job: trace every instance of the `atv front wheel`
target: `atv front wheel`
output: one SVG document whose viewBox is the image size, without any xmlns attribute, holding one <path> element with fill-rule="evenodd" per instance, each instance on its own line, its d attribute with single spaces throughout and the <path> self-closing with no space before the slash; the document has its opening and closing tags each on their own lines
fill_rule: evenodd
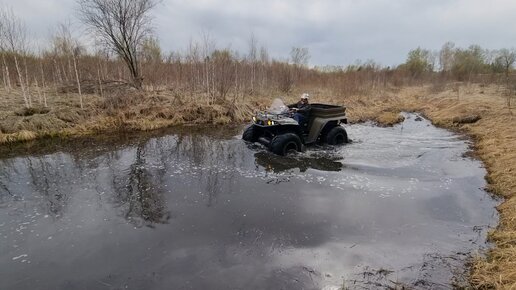
<svg viewBox="0 0 516 290">
<path fill-rule="evenodd" d="M 293 133 L 286 133 L 277 136 L 272 139 L 270 146 L 270 150 L 277 155 L 284 156 L 289 153 L 301 151 L 302 147 L 301 138 L 300 140 L 299 136 Z"/>
<path fill-rule="evenodd" d="M 258 141 L 258 138 L 256 130 L 254 125 L 250 125 L 244 132 L 242 138 L 244 141 L 251 142 L 255 143 L 254 142 Z"/>
<path fill-rule="evenodd" d="M 349 142 L 346 130 L 342 127 L 340 126 L 336 126 L 329 131 L 326 136 L 326 143 L 330 145 L 340 145 Z"/>
</svg>

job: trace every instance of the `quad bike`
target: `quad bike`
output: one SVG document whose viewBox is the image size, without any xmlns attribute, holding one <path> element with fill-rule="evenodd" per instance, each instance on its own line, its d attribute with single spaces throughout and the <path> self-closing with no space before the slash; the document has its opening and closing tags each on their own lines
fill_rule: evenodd
<svg viewBox="0 0 516 290">
<path fill-rule="evenodd" d="M 331 145 L 340 145 L 348 142 L 348 136 L 346 131 L 341 124 L 347 124 L 346 108 L 342 106 L 323 104 L 312 104 L 310 115 L 306 124 L 299 124 L 293 117 L 293 112 L 278 99 L 276 99 L 270 109 L 264 112 L 258 112 L 252 119 L 252 123 L 243 133 L 242 139 L 248 142 L 259 142 L 275 154 L 283 156 L 291 152 L 302 151 L 304 146 L 320 143 L 325 143 Z"/>
</svg>

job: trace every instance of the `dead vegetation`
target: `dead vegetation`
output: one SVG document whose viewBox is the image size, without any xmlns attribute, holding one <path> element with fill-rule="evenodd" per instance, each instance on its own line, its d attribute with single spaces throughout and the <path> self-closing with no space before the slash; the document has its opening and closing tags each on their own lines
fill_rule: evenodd
<svg viewBox="0 0 516 290">
<path fill-rule="evenodd" d="M 122 90 L 111 93 L 105 98 L 94 95 L 89 96 L 81 109 L 74 93 L 62 94 L 54 94 L 49 90 L 49 106 L 13 109 L 19 107 L 21 99 L 15 94 L 9 94 L 0 90 L 0 94 L 4 93 L 5 97 L 0 105 L 0 144 L 31 140 L 39 137 L 60 136 L 76 136 L 114 131 L 152 130 L 176 125 L 191 124 L 221 124 L 236 123 L 240 124 L 248 119 L 253 110 L 251 103 L 245 102 L 236 103 L 229 100 L 221 100 L 216 103 L 208 105 L 188 96 L 181 96 L 171 90 L 158 90 L 151 92 L 146 92 L 134 90 Z M 20 132 L 33 132 L 30 138 Z"/>
<path fill-rule="evenodd" d="M 10 11 L 0 11 L 0 67 L 2 80 L 0 91 L 0 144 L 32 140 L 47 137 L 67 137 L 126 130 L 150 130 L 182 124 L 218 124 L 241 123 L 249 119 L 254 110 L 265 108 L 274 97 L 282 96 L 287 102 L 294 102 L 302 92 L 310 92 L 315 101 L 347 105 L 351 122 L 373 121 L 388 126 L 403 121 L 400 111 L 416 111 L 424 113 L 438 126 L 460 130 L 473 138 L 477 154 L 484 162 L 488 171 L 487 179 L 490 191 L 507 199 L 499 208 L 501 218 L 499 227 L 490 234 L 490 239 L 495 245 L 486 258 L 479 258 L 473 266 L 471 280 L 476 288 L 516 288 L 516 131 L 512 108 L 513 104 L 515 76 L 511 74 L 516 52 L 507 50 L 488 51 L 474 45 L 467 48 L 457 48 L 451 43 L 446 43 L 439 53 L 439 69 L 436 69 L 434 53 L 419 48 L 410 52 L 405 64 L 393 68 L 380 66 L 372 61 L 346 66 L 308 68 L 309 51 L 303 48 L 292 48 L 290 60 L 273 60 L 265 47 L 259 47 L 253 36 L 249 44 L 249 52 L 243 55 L 228 48 L 217 48 L 208 35 L 203 35 L 201 42 L 190 42 L 184 53 L 163 53 L 156 38 L 151 37 L 143 39 L 138 50 L 139 67 L 130 69 L 134 59 L 123 58 L 125 62 L 111 52 L 101 48 L 92 53 L 86 51 L 65 26 L 49 40 L 50 47 L 36 54 L 28 49 L 26 41 L 26 26 Z M 102 1 L 82 1 L 78 2 L 94 4 L 100 7 Z M 142 4 L 154 2 L 142 0 Z"/>
<path fill-rule="evenodd" d="M 346 95 L 334 89 L 311 87 L 299 87 L 284 95 L 285 102 L 296 101 L 301 92 L 308 90 L 316 101 L 347 105 L 351 123 L 372 120 L 384 125 L 391 125 L 403 120 L 399 113 L 403 111 L 414 111 L 421 112 L 439 126 L 462 131 L 472 137 L 478 157 L 482 159 L 488 171 L 487 178 L 489 191 L 506 199 L 500 207 L 500 225 L 490 233 L 489 238 L 495 245 L 484 258 L 480 255 L 472 267 L 471 281 L 476 288 L 487 289 L 516 287 L 516 182 L 516 129 L 516 121 L 512 111 L 507 105 L 503 87 L 497 85 L 465 84 L 457 88 L 456 84 L 447 84 L 439 91 L 432 85 L 401 88 L 391 87 L 368 91 L 366 95 Z M 0 92 L 5 96 L 0 105 L 0 143 L 7 143 L 32 140 L 40 137 L 73 136 L 123 130 L 151 130 L 181 124 L 224 124 L 246 122 L 256 108 L 265 108 L 274 97 L 283 93 L 277 92 L 255 93 L 252 98 L 237 98 L 227 97 L 211 103 L 199 102 L 199 98 L 177 90 L 164 88 L 146 92 L 129 90 L 106 96 L 91 95 L 85 99 L 84 109 L 80 109 L 75 93 L 57 94 L 47 90 L 49 107 L 18 110 L 12 108 L 23 108 L 23 99 L 14 93 Z"/>
</svg>

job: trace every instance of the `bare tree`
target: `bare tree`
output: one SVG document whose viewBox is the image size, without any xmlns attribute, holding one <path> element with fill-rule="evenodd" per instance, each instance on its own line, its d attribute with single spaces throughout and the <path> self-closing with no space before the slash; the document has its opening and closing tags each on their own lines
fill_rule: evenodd
<svg viewBox="0 0 516 290">
<path fill-rule="evenodd" d="M 287 63 L 283 63 L 279 62 L 275 63 L 273 62 L 274 67 L 275 65 L 275 70 L 277 71 L 277 75 L 274 77 L 277 79 L 278 83 L 278 87 L 280 91 L 286 93 L 290 92 L 294 84 L 294 78 L 291 66 Z"/>
<path fill-rule="evenodd" d="M 20 67 L 18 56 L 25 56 L 27 49 L 27 32 L 24 23 L 14 14 L 12 10 L 4 9 L 0 9 L 0 22 L 2 23 L 0 26 L 0 50 L 4 53 L 6 52 L 12 54 L 14 59 L 16 69 L 24 101 L 25 107 L 29 109 L 32 105 L 31 99 L 27 92 L 26 83 Z"/>
<path fill-rule="evenodd" d="M 233 68 L 234 57 L 229 49 L 225 49 L 223 50 L 215 50 L 212 54 L 211 59 L 212 59 L 215 72 L 213 76 L 213 80 L 215 85 L 215 89 L 218 94 L 218 100 L 224 100 L 230 89 L 234 79 L 234 75 L 235 71 Z M 213 98 L 212 103 L 215 102 Z"/>
<path fill-rule="evenodd" d="M 511 106 L 512 88 L 510 85 L 509 77 L 510 71 L 516 61 L 516 51 L 513 49 L 507 49 L 503 48 L 497 52 L 497 56 L 494 63 L 502 68 L 505 75 L 506 84 L 507 92 L 507 105 L 510 109 Z"/>
<path fill-rule="evenodd" d="M 261 46 L 260 51 L 260 67 L 261 81 L 261 85 L 262 87 L 266 87 L 267 84 L 266 79 L 267 76 L 265 72 L 266 72 L 266 66 L 268 66 L 270 62 L 270 59 L 269 54 L 266 48 L 267 47 Z"/>
<path fill-rule="evenodd" d="M 249 47 L 248 60 L 251 66 L 251 90 L 253 93 L 255 89 L 254 87 L 256 75 L 256 66 L 258 49 L 257 46 L 257 40 L 255 37 L 254 33 L 250 35 L 249 43 L 248 41 Z"/>
<path fill-rule="evenodd" d="M 4 44 L 3 36 L 2 38 L 1 35 L 4 28 L 3 19 L 0 18 L 0 52 L 2 55 L 2 56 L 4 67 L 2 67 L 2 78 L 3 76 L 4 87 L 8 90 L 9 90 L 8 83 L 7 84 L 8 78 L 8 71 L 5 59 L 5 54 L 3 50 Z"/>
<path fill-rule="evenodd" d="M 301 78 L 302 72 L 304 67 L 305 68 L 308 64 L 308 62 L 310 58 L 310 54 L 308 48 L 293 47 L 290 53 L 291 59 L 292 64 L 293 62 L 294 68 L 294 72 L 295 72 L 293 81 L 296 82 L 300 80 Z"/>
<path fill-rule="evenodd" d="M 310 54 L 308 48 L 305 48 L 293 47 L 290 54 L 292 63 L 296 66 L 304 66 L 308 65 L 308 61 L 310 60 Z"/>
<path fill-rule="evenodd" d="M 189 81 L 190 92 L 192 96 L 199 82 L 200 77 L 200 73 L 197 65 L 200 61 L 201 57 L 200 51 L 199 44 L 191 40 L 190 40 L 186 57 L 186 60 L 189 66 L 190 70 L 188 81 Z M 209 99 L 208 97 L 207 95 L 207 99 Z"/>
<path fill-rule="evenodd" d="M 439 53 L 439 58 L 440 70 L 443 72 L 447 72 L 451 71 L 452 68 L 454 55 L 455 45 L 453 42 L 446 42 L 442 47 Z"/>
<path fill-rule="evenodd" d="M 203 82 L 205 80 L 208 102 L 213 102 L 215 95 L 214 81 L 213 76 L 210 79 L 210 74 L 214 69 L 212 64 L 212 60 L 210 59 L 211 55 L 215 50 L 216 45 L 214 40 L 211 38 L 210 34 L 203 31 L 202 34 L 202 57 L 204 61 L 204 71 L 205 77 L 204 75 Z M 213 89 L 210 90 L 210 86 L 213 86 Z"/>
<path fill-rule="evenodd" d="M 513 49 L 502 49 L 498 51 L 498 56 L 497 56 L 495 61 L 500 64 L 503 68 L 507 80 L 508 82 L 509 74 L 510 70 L 516 61 L 516 51 Z"/>
<path fill-rule="evenodd" d="M 45 108 L 48 107 L 46 95 L 45 89 L 46 85 L 44 72 L 43 65 L 43 64 L 40 60 L 40 67 L 41 81 L 41 85 L 43 89 L 43 93 L 42 91 L 44 106 Z"/>
<path fill-rule="evenodd" d="M 150 10 L 156 6 L 158 0 L 77 0 L 81 17 L 84 24 L 89 27 L 103 44 L 115 52 L 126 64 L 130 72 L 134 86 L 140 90 L 142 87 L 143 79 L 141 75 L 140 66 L 138 56 L 138 51 L 144 39 L 151 34 L 151 18 L 149 15 Z"/>
<path fill-rule="evenodd" d="M 82 50 L 81 46 L 77 40 L 73 38 L 72 34 L 69 28 L 71 24 L 59 24 L 58 29 L 56 33 L 53 37 L 52 41 L 54 53 L 59 56 L 65 56 L 68 60 L 71 58 L 73 62 L 74 75 L 77 86 L 79 96 L 80 104 L 81 109 L 85 108 L 84 107 L 80 80 L 78 66 L 78 59 L 80 55 Z"/>
</svg>

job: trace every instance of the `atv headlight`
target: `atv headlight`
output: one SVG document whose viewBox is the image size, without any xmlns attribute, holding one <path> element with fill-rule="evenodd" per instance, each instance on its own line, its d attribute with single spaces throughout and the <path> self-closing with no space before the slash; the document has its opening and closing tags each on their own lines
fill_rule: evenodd
<svg viewBox="0 0 516 290">
<path fill-rule="evenodd" d="M 275 121 L 271 121 L 271 125 L 275 125 L 276 124 Z"/>
<path fill-rule="evenodd" d="M 267 123 L 268 126 L 270 126 L 274 123 L 270 120 L 268 120 Z"/>
<path fill-rule="evenodd" d="M 257 119 L 254 115 L 252 118 L 253 123 L 256 123 Z"/>
</svg>

